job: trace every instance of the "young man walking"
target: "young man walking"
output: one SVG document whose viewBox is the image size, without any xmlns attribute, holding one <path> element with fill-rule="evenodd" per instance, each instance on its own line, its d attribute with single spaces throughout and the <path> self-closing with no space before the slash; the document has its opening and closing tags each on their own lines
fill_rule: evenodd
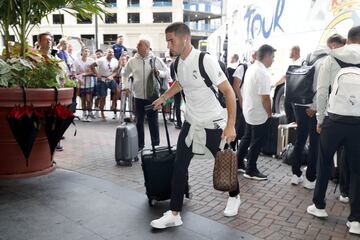
<svg viewBox="0 0 360 240">
<path fill-rule="evenodd" d="M 221 139 L 231 142 L 236 136 L 234 125 L 236 112 L 235 97 L 233 90 L 220 67 L 217 61 L 206 54 L 203 62 L 204 68 L 210 79 L 214 87 L 222 92 L 225 96 L 227 109 L 227 118 L 225 109 L 221 106 L 217 98 L 213 92 L 205 83 L 199 71 L 199 57 L 201 52 L 195 49 L 191 44 L 191 35 L 189 27 L 183 23 L 173 23 L 167 27 L 165 31 L 169 49 L 174 55 L 179 56 L 179 61 L 177 67 L 177 80 L 170 89 L 153 102 L 154 109 L 160 109 L 162 104 L 166 102 L 166 100 L 182 90 L 185 92 L 186 104 L 185 120 L 177 142 L 177 151 L 174 168 L 174 173 L 172 183 L 172 191 L 170 205 L 170 209 L 160 218 L 151 222 L 152 227 L 161 229 L 169 227 L 178 226 L 182 224 L 180 213 L 182 209 L 184 193 L 187 179 L 186 174 L 191 160 L 195 154 L 204 154 L 207 147 L 214 156 L 218 152 Z M 234 191 L 229 193 L 229 198 L 224 213 L 225 216 L 233 216 L 237 215 L 240 204 L 239 187 Z"/>
</svg>

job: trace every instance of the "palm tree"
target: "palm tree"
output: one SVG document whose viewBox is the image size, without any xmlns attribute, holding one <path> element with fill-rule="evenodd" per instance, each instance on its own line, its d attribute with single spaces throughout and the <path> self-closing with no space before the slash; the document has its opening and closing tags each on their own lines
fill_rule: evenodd
<svg viewBox="0 0 360 240">
<path fill-rule="evenodd" d="M 55 10 L 62 9 L 73 15 L 78 13 L 82 16 L 87 17 L 94 14 L 104 13 L 105 0 L 0 0 L 0 22 L 1 26 L 0 31 L 4 36 L 7 59 L 10 56 L 8 43 L 10 39 L 10 28 L 12 29 L 19 40 L 21 45 L 20 57 L 25 57 L 25 52 L 27 45 L 26 41 L 32 29 L 36 26 L 40 24 L 42 19 Z"/>
</svg>

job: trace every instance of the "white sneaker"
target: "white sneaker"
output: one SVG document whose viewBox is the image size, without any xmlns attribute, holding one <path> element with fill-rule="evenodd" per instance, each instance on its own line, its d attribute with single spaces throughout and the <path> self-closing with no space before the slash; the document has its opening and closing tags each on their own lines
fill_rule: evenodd
<svg viewBox="0 0 360 240">
<path fill-rule="evenodd" d="M 92 117 L 91 119 L 90 115 L 87 115 L 86 120 L 88 122 L 92 122 Z"/>
<path fill-rule="evenodd" d="M 339 197 L 339 201 L 343 203 L 349 203 L 349 197 L 344 196 L 340 195 Z"/>
<path fill-rule="evenodd" d="M 97 109 L 99 108 L 95 109 L 95 112 L 94 117 L 99 118 L 100 118 L 99 109 Z"/>
<path fill-rule="evenodd" d="M 312 205 L 307 208 L 307 213 L 311 214 L 312 215 L 320 218 L 324 218 L 328 217 L 328 215 L 326 211 L 324 210 L 326 209 L 318 209 L 315 205 L 315 204 Z"/>
<path fill-rule="evenodd" d="M 316 180 L 312 181 L 314 182 L 309 181 L 306 177 L 304 178 L 303 187 L 307 189 L 312 190 L 315 188 Z"/>
<path fill-rule="evenodd" d="M 303 182 L 303 176 L 298 177 L 298 176 L 294 174 L 291 179 L 291 184 L 293 185 L 297 185 L 302 182 Z"/>
<path fill-rule="evenodd" d="M 238 210 L 240 206 L 241 202 L 240 197 L 240 195 L 239 195 L 235 197 L 229 197 L 227 203 L 226 207 L 223 213 L 225 215 L 223 216 L 229 217 L 236 216 L 238 214 Z"/>
<path fill-rule="evenodd" d="M 165 212 L 161 218 L 154 220 L 149 224 L 154 228 L 160 229 L 164 229 L 168 227 L 173 227 L 182 225 L 183 223 L 181 219 L 180 213 L 179 212 L 177 216 L 173 215 L 171 210 Z"/>
<path fill-rule="evenodd" d="M 117 114 L 115 112 L 112 119 L 115 120 L 116 120 L 117 116 Z"/>
<path fill-rule="evenodd" d="M 359 234 L 360 236 L 360 223 L 356 221 L 350 222 L 348 221 L 346 224 L 349 229 L 349 233 L 355 234 Z"/>
</svg>

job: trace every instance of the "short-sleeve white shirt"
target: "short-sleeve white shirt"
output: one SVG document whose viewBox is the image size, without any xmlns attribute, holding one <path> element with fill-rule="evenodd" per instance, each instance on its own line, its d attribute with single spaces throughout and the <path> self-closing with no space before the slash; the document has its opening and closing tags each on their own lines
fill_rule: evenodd
<svg viewBox="0 0 360 240">
<path fill-rule="evenodd" d="M 102 57 L 96 60 L 97 68 L 98 73 L 103 77 L 107 77 L 111 75 L 113 72 L 113 70 L 117 68 L 118 64 L 118 60 L 116 58 L 112 58 L 109 62 L 106 57 Z"/>
<path fill-rule="evenodd" d="M 262 103 L 261 95 L 270 95 L 271 87 L 271 80 L 269 72 L 263 63 L 256 61 L 248 69 L 245 76 L 245 80 L 243 86 L 243 112 L 245 120 L 248 124 L 255 125 L 260 125 L 266 122 L 268 118 L 268 115 Z"/>
<path fill-rule="evenodd" d="M 242 64 L 238 66 L 234 72 L 232 76 L 235 77 L 240 78 L 238 79 L 244 80 L 242 79 L 244 75 L 244 64 L 243 66 Z"/>
<path fill-rule="evenodd" d="M 84 62 L 81 58 L 79 58 L 75 61 L 74 65 L 75 63 L 76 74 L 79 74 L 77 75 L 84 73 L 90 69 L 92 64 L 94 63 L 94 60 L 91 58 L 86 58 L 88 59 Z"/>
<path fill-rule="evenodd" d="M 186 101 L 185 119 L 189 116 L 190 118 L 200 122 L 211 120 L 218 117 L 226 118 L 224 109 L 223 109 L 215 95 L 209 87 L 207 87 L 199 71 L 199 59 L 200 51 L 193 47 L 190 53 L 185 60 L 179 59 L 177 70 L 177 78 L 184 92 Z M 203 62 L 205 70 L 217 91 L 216 85 L 217 86 L 227 79 L 220 66 L 217 60 L 208 54 L 206 54 Z"/>
</svg>

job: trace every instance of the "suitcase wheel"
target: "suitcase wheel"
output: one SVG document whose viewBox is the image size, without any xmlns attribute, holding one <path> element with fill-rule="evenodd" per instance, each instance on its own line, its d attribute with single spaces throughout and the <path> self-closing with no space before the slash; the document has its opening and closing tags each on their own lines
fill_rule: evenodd
<svg viewBox="0 0 360 240">
<path fill-rule="evenodd" d="M 192 199 L 192 195 L 193 197 L 192 193 L 186 193 L 185 196 L 187 199 Z"/>
<path fill-rule="evenodd" d="M 156 200 L 154 199 L 149 199 L 148 202 L 149 206 L 152 207 L 156 204 Z"/>
<path fill-rule="evenodd" d="M 123 161 L 119 160 L 120 161 L 116 161 L 117 165 L 120 166 L 124 166 L 128 167 L 132 166 L 132 163 L 127 161 Z"/>
</svg>

